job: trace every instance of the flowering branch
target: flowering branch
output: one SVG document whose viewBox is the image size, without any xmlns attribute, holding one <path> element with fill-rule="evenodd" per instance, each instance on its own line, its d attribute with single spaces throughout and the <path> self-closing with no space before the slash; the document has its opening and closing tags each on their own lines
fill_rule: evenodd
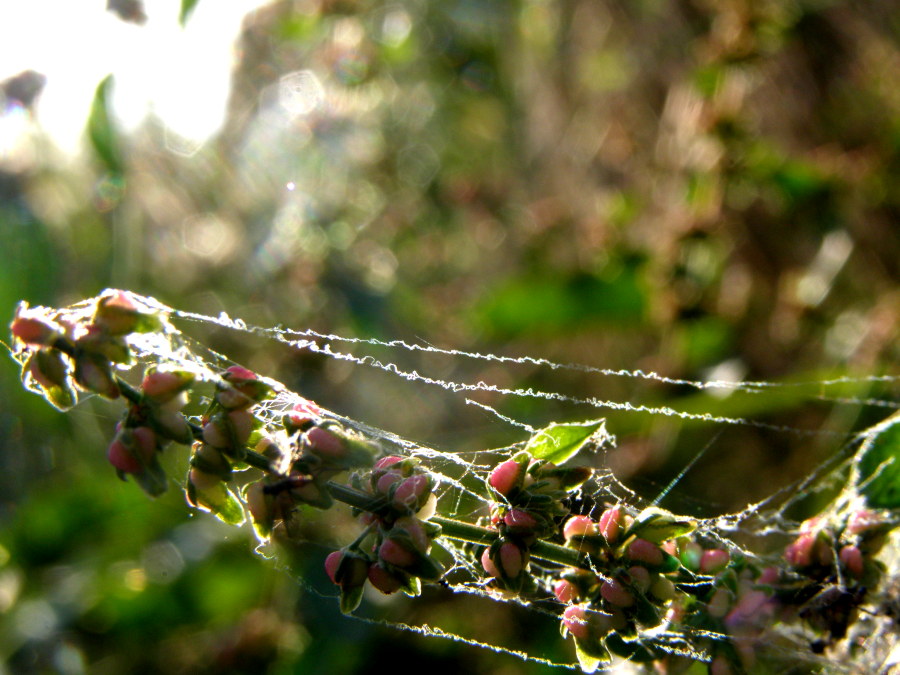
<svg viewBox="0 0 900 675">
<path fill-rule="evenodd" d="M 358 538 L 326 557 L 325 570 L 341 591 L 341 610 L 354 612 L 367 584 L 384 593 L 420 594 L 421 584 L 442 580 L 446 569 L 431 547 L 438 537 L 474 544 L 470 569 L 480 564 L 485 581 L 502 593 L 558 600 L 562 633 L 573 638 L 580 665 L 589 673 L 614 656 L 677 670 L 681 656 L 669 641 L 673 630 L 680 630 L 688 654 L 705 661 L 716 675 L 747 672 L 759 667 L 768 634 L 781 623 L 798 620 L 820 635 L 823 643 L 843 640 L 871 588 L 877 587 L 884 568 L 875 556 L 896 524 L 894 496 L 878 469 L 900 458 L 899 424 L 888 423 L 867 441 L 848 491 L 820 515 L 804 522 L 781 556 L 767 564 L 705 544 L 693 521 L 653 507 L 637 512 L 622 504 L 596 505 L 599 519 L 570 513 L 570 495 L 591 478 L 591 470 L 569 462 L 604 437 L 603 421 L 551 425 L 535 434 L 518 453 L 495 466 L 484 481 L 492 505 L 484 525 L 437 515 L 436 477 L 414 457 L 383 455 L 367 438 L 341 425 L 315 404 L 304 400 L 284 415 L 278 428 L 260 414 L 260 404 L 272 395 L 272 387 L 252 372 L 235 365 L 218 374 L 208 408 L 198 417 L 183 413 L 198 375 L 176 367 L 148 366 L 137 388 L 113 371 L 133 362 L 128 336 L 171 329 L 165 316 L 134 294 L 109 290 L 95 300 L 64 311 L 20 306 L 11 327 L 24 385 L 62 410 L 74 405 L 81 390 L 127 403 L 106 456 L 121 478 L 131 477 L 151 496 L 159 495 L 169 484 L 157 457 L 172 443 L 192 448 L 185 490 L 189 503 L 237 525 L 248 513 L 259 538 L 292 539 L 299 504 L 327 510 L 337 501 L 349 505 L 362 524 Z M 258 470 L 258 477 L 238 491 L 233 484 L 234 469 L 245 466 Z M 550 566 L 540 571 L 531 566 L 535 559 Z"/>
</svg>

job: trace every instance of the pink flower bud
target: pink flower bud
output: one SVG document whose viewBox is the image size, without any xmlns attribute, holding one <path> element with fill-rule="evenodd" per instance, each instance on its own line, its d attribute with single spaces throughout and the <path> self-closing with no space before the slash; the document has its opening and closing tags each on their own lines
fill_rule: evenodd
<svg viewBox="0 0 900 675">
<path fill-rule="evenodd" d="M 203 428 L 203 440 L 214 447 L 223 448 L 239 447 L 244 445 L 251 435 L 255 419 L 253 414 L 249 411 L 244 409 L 230 410 L 225 417 L 220 413 L 214 416 Z"/>
<path fill-rule="evenodd" d="M 599 529 L 597 524 L 588 516 L 581 515 L 570 517 L 566 522 L 563 529 L 563 534 L 567 543 L 574 538 L 579 537 L 584 537 L 595 536 L 599 534 Z"/>
<path fill-rule="evenodd" d="M 431 482 L 429 477 L 424 474 L 416 474 L 403 480 L 397 487 L 393 495 L 392 502 L 395 507 L 402 509 L 409 509 L 415 511 L 423 504 L 429 493 L 431 488 Z"/>
<path fill-rule="evenodd" d="M 120 428 L 115 438 L 108 448 L 107 455 L 108 460 L 115 468 L 124 473 L 137 474 L 143 473 L 146 465 L 152 461 L 157 446 L 155 433 L 149 427 L 138 427 L 136 428 Z"/>
<path fill-rule="evenodd" d="M 392 565 L 402 568 L 411 566 L 417 559 L 415 554 L 393 539 L 385 539 L 379 548 L 378 555 L 381 560 Z"/>
<path fill-rule="evenodd" d="M 646 593 L 649 589 L 651 584 L 651 576 L 649 570 L 645 567 L 638 565 L 636 565 L 628 568 L 627 572 L 630 583 L 636 589 L 642 593 Z"/>
<path fill-rule="evenodd" d="M 559 579 L 554 585 L 554 593 L 559 601 L 563 603 L 570 603 L 576 600 L 579 595 L 578 587 L 570 581 L 565 579 Z"/>
<path fill-rule="evenodd" d="M 272 498 L 264 492 L 265 484 L 261 481 L 257 481 L 247 486 L 245 493 L 245 499 L 253 521 L 266 532 L 271 529 L 274 522 L 274 517 L 272 503 Z"/>
<path fill-rule="evenodd" d="M 331 580 L 335 584 L 339 584 L 337 577 L 337 573 L 344 554 L 343 551 L 337 550 L 339 551 L 334 551 L 327 556 L 324 564 L 326 572 Z"/>
<path fill-rule="evenodd" d="M 587 615 L 587 611 L 583 606 L 574 605 L 566 608 L 563 613 L 562 618 L 562 622 L 569 634 L 578 639 L 585 640 L 589 637 L 590 631 Z"/>
<path fill-rule="evenodd" d="M 781 573 L 777 567 L 773 566 L 770 566 L 763 569 L 757 580 L 757 584 L 768 585 L 774 585 L 779 581 Z"/>
<path fill-rule="evenodd" d="M 500 572 L 490 556 L 490 548 L 484 550 L 480 558 L 483 569 L 488 575 L 495 578 L 500 576 Z"/>
<path fill-rule="evenodd" d="M 700 572 L 704 574 L 715 574 L 723 570 L 728 565 L 730 558 L 729 553 L 722 549 L 710 549 L 704 551 L 701 557 L 699 568 Z"/>
<path fill-rule="evenodd" d="M 784 556 L 788 563 L 794 567 L 799 568 L 807 567 L 813 564 L 814 560 L 814 551 L 816 543 L 816 535 L 807 532 L 799 536 L 796 540 L 786 547 Z"/>
<path fill-rule="evenodd" d="M 840 550 L 839 557 L 842 566 L 849 574 L 858 579 L 863 577 L 864 569 L 864 559 L 861 551 L 856 545 L 847 545 Z"/>
<path fill-rule="evenodd" d="M 368 578 L 373 587 L 386 595 L 391 594 L 399 590 L 402 586 L 402 580 L 390 572 L 381 563 L 375 563 L 370 566 L 368 572 Z"/>
<path fill-rule="evenodd" d="M 111 290 L 98 299 L 92 321 L 103 329 L 107 334 L 115 336 L 128 334 L 137 328 L 143 314 L 129 293 L 119 290 Z"/>
<path fill-rule="evenodd" d="M 621 528 L 623 517 L 623 511 L 619 506 L 606 509 L 601 516 L 598 525 L 600 533 L 604 536 L 609 544 L 612 545 L 617 541 Z"/>
<path fill-rule="evenodd" d="M 405 459 L 401 456 L 392 455 L 383 457 L 376 461 L 373 467 L 373 471 L 383 471 L 404 460 Z"/>
<path fill-rule="evenodd" d="M 412 516 L 404 516 L 396 520 L 394 524 L 394 530 L 398 532 L 406 533 L 416 550 L 423 553 L 427 552 L 430 546 L 431 542 L 423 522 Z"/>
<path fill-rule="evenodd" d="M 488 480 L 490 486 L 502 495 L 507 496 L 517 486 L 524 474 L 524 467 L 517 461 L 512 458 L 501 463 L 494 468 L 491 473 Z"/>
<path fill-rule="evenodd" d="M 623 608 L 627 608 L 633 605 L 635 601 L 634 597 L 622 584 L 615 580 L 609 580 L 602 583 L 600 590 L 600 594 L 606 601 L 615 606 Z"/>
<path fill-rule="evenodd" d="M 146 373 L 142 381 L 141 388 L 144 395 L 159 403 L 164 403 L 176 397 L 193 383 L 194 375 L 187 371 L 152 370 Z"/>
<path fill-rule="evenodd" d="M 18 314 L 10 325 L 10 329 L 14 338 L 27 344 L 50 346 L 61 334 L 61 330 L 53 322 L 36 312 L 31 312 L 27 312 Z"/>
<path fill-rule="evenodd" d="M 307 445 L 313 453 L 323 458 L 340 460 L 347 454 L 347 449 L 342 439 L 332 432 L 321 427 L 314 427 L 307 431 L 305 437 Z"/>
<path fill-rule="evenodd" d="M 510 529 L 519 532 L 528 532 L 534 529 L 538 523 L 534 516 L 522 509 L 513 508 L 509 510 L 504 517 L 504 523 Z"/>
<path fill-rule="evenodd" d="M 377 494 L 387 495 L 393 486 L 401 482 L 403 478 L 399 472 L 389 471 L 379 477 L 375 485 L 375 490 Z"/>
<path fill-rule="evenodd" d="M 505 578 L 514 579 L 519 576 L 527 564 L 526 553 L 515 544 L 511 542 L 504 542 L 499 549 L 499 558 L 500 568 Z"/>
<path fill-rule="evenodd" d="M 84 389 L 98 394 L 107 398 L 114 399 L 120 395 L 119 389 L 112 375 L 109 362 L 101 356 L 91 353 L 83 352 L 76 357 L 74 376 L 78 385 Z"/>
<path fill-rule="evenodd" d="M 633 561 L 640 562 L 653 566 L 657 566 L 661 565 L 664 559 L 664 555 L 661 549 L 655 544 L 647 540 L 638 538 L 633 541 L 628 545 L 626 554 L 629 559 Z"/>
<path fill-rule="evenodd" d="M 219 485 L 222 479 L 218 475 L 206 472 L 196 467 L 192 467 L 189 472 L 189 480 L 197 492 L 201 494 L 210 490 Z"/>
</svg>

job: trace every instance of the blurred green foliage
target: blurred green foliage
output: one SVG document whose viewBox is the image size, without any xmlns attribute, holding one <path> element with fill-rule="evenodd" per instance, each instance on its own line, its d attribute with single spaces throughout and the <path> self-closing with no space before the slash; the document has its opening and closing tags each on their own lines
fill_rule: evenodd
<svg viewBox="0 0 900 675">
<path fill-rule="evenodd" d="M 398 338 L 452 347 L 662 373 L 672 378 L 815 382 L 843 375 L 896 374 L 900 245 L 900 107 L 895 84 L 900 52 L 900 12 L 893 3 L 822 2 L 533 0 L 486 2 L 278 1 L 248 15 L 239 42 L 227 119 L 218 135 L 199 148 L 185 146 L 155 117 L 127 137 L 117 132 L 112 80 L 99 83 L 87 131 L 93 151 L 78 164 L 59 159 L 44 138 L 0 162 L 0 315 L 11 317 L 16 301 L 64 305 L 114 285 L 157 297 L 181 309 L 351 336 Z M 102 455 L 118 413 L 111 405 L 89 403 L 65 418 L 19 388 L 13 367 L 0 369 L 0 654 L 8 672 L 322 672 L 371 672 L 376 661 L 485 673 L 543 672 L 541 667 L 444 641 L 428 640 L 342 618 L 320 566 L 326 547 L 313 545 L 280 567 L 253 555 L 249 533 L 222 529 L 210 517 L 191 516 L 175 492 L 152 504 L 132 485 L 117 483 Z M 474 449 L 507 443 L 519 437 L 464 401 L 364 368 L 354 368 L 201 324 L 189 331 L 210 346 L 344 414 L 442 448 Z M 858 429 L 883 417 L 883 408 L 817 399 L 897 398 L 891 382 L 783 388 L 718 397 L 684 387 L 625 378 L 390 352 L 385 357 L 411 369 L 433 368 L 447 379 L 485 381 L 806 428 Z M 802 476 L 836 450 L 833 438 L 779 433 L 763 428 L 729 426 L 673 493 L 669 508 L 697 515 L 736 509 Z M 718 431 L 709 425 L 608 410 L 608 427 L 620 440 L 607 465 L 649 499 Z M 572 660 L 552 621 L 495 603 L 488 608 L 434 591 L 420 603 L 382 607 L 392 620 L 425 623 L 558 660 Z M 586 416 L 561 403 L 483 395 L 478 400 L 534 425 Z M 193 2 L 184 1 L 179 22 L 199 20 Z M 310 537 L 338 542 L 312 518 Z"/>
</svg>

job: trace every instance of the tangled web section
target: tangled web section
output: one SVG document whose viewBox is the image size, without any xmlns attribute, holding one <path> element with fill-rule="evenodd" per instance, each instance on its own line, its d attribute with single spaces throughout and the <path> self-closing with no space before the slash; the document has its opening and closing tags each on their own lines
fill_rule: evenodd
<svg viewBox="0 0 900 675">
<path fill-rule="evenodd" d="M 668 377 L 651 371 L 603 368 L 575 363 L 560 363 L 539 357 L 498 355 L 402 341 L 349 337 L 312 331 L 250 325 L 225 314 L 211 316 L 174 309 L 146 297 L 147 304 L 167 313 L 174 321 L 197 322 L 267 339 L 356 366 L 377 369 L 408 382 L 410 387 L 435 387 L 487 412 L 497 423 L 534 433 L 534 426 L 467 397 L 478 392 L 488 392 L 498 398 L 517 397 L 544 400 L 571 407 L 573 417 L 585 417 L 583 410 L 614 410 L 625 414 L 648 415 L 709 424 L 713 438 L 688 461 L 671 484 L 661 489 L 653 503 L 662 500 L 702 455 L 717 442 L 715 427 L 726 425 L 754 427 L 781 434 L 822 437 L 836 448 L 830 458 L 804 479 L 736 512 L 698 520 L 698 533 L 717 546 L 752 559 L 755 555 L 746 545 L 748 531 L 755 538 L 796 533 L 798 524 L 785 515 L 796 501 L 825 486 L 838 469 L 853 464 L 855 450 L 866 437 L 866 432 L 778 425 L 740 416 L 719 415 L 713 411 L 718 397 L 734 392 L 760 397 L 783 390 L 800 391 L 800 396 L 839 408 L 898 408 L 896 402 L 868 395 L 875 385 L 894 386 L 900 379 L 897 375 L 843 376 L 803 382 L 730 381 L 718 379 L 699 381 Z M 480 380 L 455 380 L 404 367 L 382 354 L 434 354 L 453 359 L 571 371 L 601 378 L 624 378 L 709 392 L 709 412 L 680 411 L 667 405 L 645 405 L 628 401 L 576 396 L 559 391 L 498 385 Z M 474 485 L 482 485 L 498 457 L 510 457 L 523 447 L 524 441 L 507 447 L 467 452 L 452 452 L 426 446 L 387 430 L 334 414 L 336 419 L 382 444 L 389 451 L 419 457 L 437 479 L 441 513 L 473 521 L 487 513 L 491 504 Z M 556 624 L 561 610 L 551 592 L 544 600 L 530 602 L 492 590 L 466 545 L 442 539 L 442 545 L 454 562 L 444 586 L 454 593 L 475 595 L 487 601 L 514 602 Z M 213 380 L 229 359 L 189 339 L 170 323 L 165 331 L 138 337 L 133 344 L 143 358 L 161 360 L 190 369 L 204 379 Z M 580 671 L 579 664 L 560 662 L 423 624 L 419 626 L 356 615 L 357 620 L 391 626 L 398 630 L 459 642 L 548 666 Z M 584 486 L 579 502 L 590 506 L 586 514 L 596 517 L 606 504 L 627 504 L 638 509 L 649 503 L 600 466 L 595 479 Z M 709 661 L 708 655 L 696 651 L 683 628 L 670 632 L 664 627 L 656 630 L 652 640 L 674 654 L 684 654 L 701 661 Z M 278 394 L 265 404 L 264 414 L 273 421 L 303 398 L 278 382 L 268 380 Z M 602 452 L 614 446 L 615 437 L 606 433 L 597 445 L 595 461 L 602 462 Z M 706 640 L 728 640 L 727 636 L 704 631 Z M 813 662 L 819 658 L 809 653 L 802 658 Z"/>
</svg>

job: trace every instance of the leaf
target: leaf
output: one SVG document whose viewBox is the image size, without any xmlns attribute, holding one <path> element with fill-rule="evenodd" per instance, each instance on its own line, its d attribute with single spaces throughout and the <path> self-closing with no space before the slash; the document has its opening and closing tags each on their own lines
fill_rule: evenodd
<svg viewBox="0 0 900 675">
<path fill-rule="evenodd" d="M 883 422 L 868 430 L 866 439 L 860 448 L 856 470 L 856 486 L 871 508 L 900 508 L 900 413 L 896 413 Z"/>
<path fill-rule="evenodd" d="M 113 76 L 109 75 L 101 81 L 96 90 L 88 120 L 87 133 L 94 151 L 109 173 L 114 175 L 122 173 L 124 165 L 118 139 L 120 134 L 113 123 L 109 105 L 109 99 L 113 84 Z"/>
<path fill-rule="evenodd" d="M 626 533 L 625 537 L 635 536 L 658 544 L 670 539 L 693 532 L 698 524 L 692 520 L 678 517 L 666 510 L 655 507 L 648 507 L 639 514 L 632 525 Z"/>
<path fill-rule="evenodd" d="M 179 22 L 182 27 L 184 27 L 191 14 L 192 14 L 199 0 L 182 0 L 179 17 Z"/>
<path fill-rule="evenodd" d="M 524 450 L 537 459 L 545 459 L 559 465 L 567 461 L 587 446 L 592 445 L 596 435 L 605 436 L 605 419 L 575 423 L 552 424 L 536 433 L 528 442 Z"/>
<path fill-rule="evenodd" d="M 605 653 L 605 658 L 590 654 L 582 648 L 581 640 L 575 640 L 576 654 L 580 667 L 584 673 L 592 673 L 596 671 L 601 664 L 609 660 L 609 654 Z M 598 648 L 603 649 L 599 644 Z"/>
</svg>

